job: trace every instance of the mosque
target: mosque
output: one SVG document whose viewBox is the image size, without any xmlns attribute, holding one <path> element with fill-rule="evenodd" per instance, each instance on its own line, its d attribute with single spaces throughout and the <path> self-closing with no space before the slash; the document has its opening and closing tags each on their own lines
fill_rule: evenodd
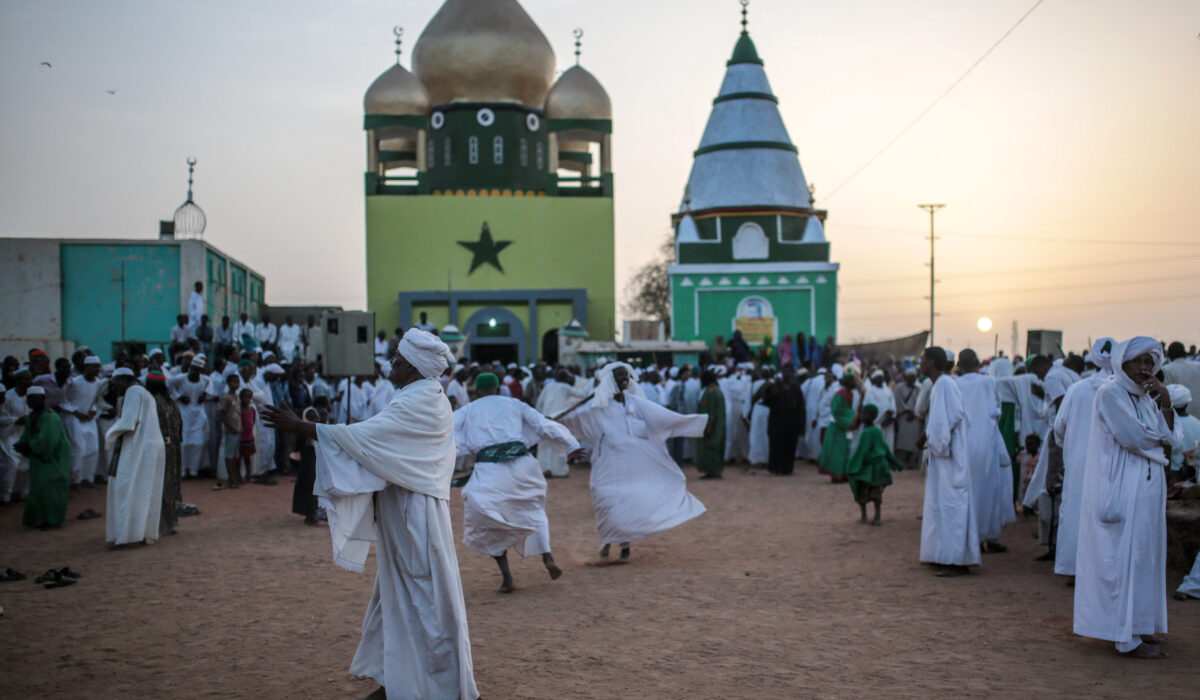
<svg viewBox="0 0 1200 700">
<path fill-rule="evenodd" d="M 466 339 L 466 356 L 479 361 L 554 361 L 558 349 L 557 330 L 576 319 L 592 338 L 612 338 L 615 321 L 615 285 L 611 102 L 602 85 L 579 62 L 578 35 L 575 62 L 555 80 L 556 57 L 547 39 L 516 0 L 446 0 L 415 43 L 411 72 L 401 65 L 398 34 L 396 63 L 373 81 L 363 100 L 368 153 L 365 177 L 367 305 L 379 328 L 412 325 L 423 311 L 436 326 L 454 325 Z"/>
</svg>

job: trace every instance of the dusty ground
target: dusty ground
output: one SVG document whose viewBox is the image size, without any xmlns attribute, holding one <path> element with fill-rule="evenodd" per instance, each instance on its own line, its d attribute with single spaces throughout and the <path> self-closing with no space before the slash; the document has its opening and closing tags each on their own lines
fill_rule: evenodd
<svg viewBox="0 0 1200 700">
<path fill-rule="evenodd" d="M 551 583 L 537 559 L 513 561 L 519 592 L 506 596 L 493 592 L 498 582 L 491 559 L 459 547 L 478 687 L 487 698 L 943 697 L 948 696 L 1195 697 L 1200 650 L 1200 602 L 1169 602 L 1168 660 L 1138 661 L 1115 657 L 1110 645 L 1071 634 L 1072 593 L 1039 562 L 1030 520 L 1009 526 L 1007 554 L 987 555 L 979 573 L 963 579 L 938 579 L 917 562 L 922 487 L 919 475 L 903 472 L 886 494 L 883 528 L 861 526 L 848 490 L 804 467 L 792 478 L 776 478 L 732 468 L 723 482 L 691 482 L 691 489 L 710 509 L 695 521 L 635 545 L 630 566 L 589 567 L 596 545 L 585 469 L 550 483 L 549 510 L 556 555 L 567 574 Z M 52 533 L 21 529 L 19 505 L 0 510 L 0 569 L 11 566 L 31 575 L 29 581 L 0 583 L 0 695 L 7 697 L 157 697 L 354 698 L 375 688 L 346 674 L 372 583 L 374 560 L 363 577 L 333 567 L 327 531 L 289 514 L 291 482 L 285 478 L 275 487 L 252 486 L 236 492 L 211 492 L 211 482 L 184 482 L 184 500 L 198 504 L 203 515 L 181 519 L 180 534 L 143 549 L 107 552 L 103 543 L 103 520 L 75 521 Z M 85 574 L 76 586 L 48 591 L 30 583 L 39 572 L 66 564 Z M 73 497 L 69 518 L 88 507 L 104 511 L 103 489 Z M 461 527 L 461 502 L 454 493 L 455 528 Z"/>
</svg>

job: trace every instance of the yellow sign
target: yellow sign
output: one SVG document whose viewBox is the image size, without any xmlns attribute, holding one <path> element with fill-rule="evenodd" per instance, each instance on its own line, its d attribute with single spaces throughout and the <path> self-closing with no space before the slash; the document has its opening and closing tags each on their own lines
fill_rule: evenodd
<svg viewBox="0 0 1200 700">
<path fill-rule="evenodd" d="M 775 340 L 775 319 L 771 317 L 754 317 L 739 316 L 735 319 L 734 326 L 735 330 L 740 330 L 747 343 L 758 344 L 765 338 L 770 338 L 773 344 Z"/>
</svg>

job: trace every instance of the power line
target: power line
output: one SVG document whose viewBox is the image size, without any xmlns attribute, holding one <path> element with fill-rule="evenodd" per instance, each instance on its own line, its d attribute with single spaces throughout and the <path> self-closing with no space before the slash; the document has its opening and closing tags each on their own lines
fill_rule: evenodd
<svg viewBox="0 0 1200 700">
<path fill-rule="evenodd" d="M 944 232 L 938 235 L 947 239 L 964 238 L 970 238 L 996 240 L 1008 242 L 1018 241 L 1037 242 L 1049 242 L 1091 244 L 1135 245 L 1141 244 L 1163 246 L 1200 246 L 1200 242 L 1190 241 L 1148 241 L 1140 239 L 1129 239 L 1125 240 L 1107 239 L 1058 238 L 1034 236 L 1018 236 L 1003 234 L 980 234 Z M 927 232 L 916 230 L 847 224 L 837 224 L 839 228 L 861 229 L 893 234 L 927 237 Z"/>
<path fill-rule="evenodd" d="M 924 117 L 954 89 L 977 67 L 1035 10 L 1042 4 L 1043 0 L 1038 0 L 989 48 L 948 87 L 898 133 L 845 180 L 830 191 L 823 199 L 827 201 L 868 167 L 901 138 Z"/>
<path fill-rule="evenodd" d="M 999 276 L 1038 273 L 1056 271 L 1067 271 L 1100 268 L 1105 267 L 1125 267 L 1130 265 L 1167 262 L 1183 262 L 1200 259 L 1200 255 L 1191 255 L 1112 262 L 1031 268 L 1024 268 L 1016 270 L 995 270 L 947 275 L 943 275 L 940 279 L 957 279 L 974 278 L 984 276 Z M 853 285 L 858 286 L 902 282 L 925 281 L 925 276 L 901 277 L 873 280 L 856 280 L 852 281 L 840 280 L 839 285 Z"/>
<path fill-rule="evenodd" d="M 1178 302 L 1195 299 L 1200 300 L 1200 295 L 1177 295 L 1173 296 L 1128 299 L 1111 301 L 1105 300 L 1072 304 L 1047 304 L 1029 305 L 1021 307 L 997 308 L 988 310 L 989 313 L 1004 312 L 1024 312 L 1033 310 L 1075 308 L 1090 308 L 1100 306 L 1113 306 L 1170 301 Z M 888 314 L 873 316 L 860 316 L 842 317 L 838 321 L 884 320 L 900 318 L 910 318 L 925 317 L 923 313 L 914 313 Z M 946 312 L 939 312 L 939 315 L 971 315 L 979 313 L 978 308 L 968 310 L 954 310 Z"/>
<path fill-rule="evenodd" d="M 945 293 L 940 296 L 954 298 L 963 297 L 986 296 L 1017 294 L 1036 292 L 1059 291 L 1099 287 L 1111 287 L 1193 280 L 1195 279 L 1195 275 L 1179 275 L 1177 276 L 1143 280 L 1134 280 L 1068 285 L 1034 288 L 1028 288 L 952 293 Z M 848 300 L 842 300 L 843 303 L 855 303 L 889 301 L 911 301 L 911 299 L 904 299 L 893 296 Z"/>
</svg>

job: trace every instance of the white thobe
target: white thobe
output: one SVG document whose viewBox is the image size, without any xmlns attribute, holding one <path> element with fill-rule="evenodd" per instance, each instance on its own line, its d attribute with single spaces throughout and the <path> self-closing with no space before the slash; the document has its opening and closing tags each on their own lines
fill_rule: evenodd
<svg viewBox="0 0 1200 700">
<path fill-rule="evenodd" d="M 928 464 L 921 530 L 920 561 L 934 564 L 968 566 L 980 564 L 980 543 L 976 520 L 972 511 L 971 482 L 967 434 L 970 417 L 964 409 L 961 393 L 953 377 L 944 374 L 934 383 L 930 394 L 929 409 L 925 427 L 927 442 Z"/>
<path fill-rule="evenodd" d="M 445 389 L 448 398 L 453 398 L 455 401 L 454 410 L 458 411 L 470 403 L 469 394 L 463 384 L 456 379 L 452 379 Z"/>
<path fill-rule="evenodd" d="M 1190 596 L 1192 598 L 1200 598 L 1200 553 L 1198 553 L 1191 570 L 1178 587 L 1177 592 Z"/>
<path fill-rule="evenodd" d="M 1116 642 L 1121 652 L 1137 647 L 1135 635 L 1167 633 L 1166 581 L 1165 458 L 1162 448 L 1175 438 L 1151 397 L 1130 395 L 1117 380 L 1098 388 L 1093 411 L 1080 512 L 1074 600 L 1074 632 L 1079 635 Z"/>
<path fill-rule="evenodd" d="M 278 333 L 278 329 L 276 325 L 272 323 L 266 323 L 260 322 L 254 325 L 254 337 L 260 346 L 269 343 L 275 343 Z"/>
<path fill-rule="evenodd" d="M 660 405 L 665 405 L 665 400 L 662 394 L 661 389 L 658 385 L 651 382 L 641 382 L 640 386 L 645 397 L 650 400 Z"/>
<path fill-rule="evenodd" d="M 278 330 L 278 341 L 277 346 L 280 353 L 283 357 L 290 361 L 294 361 L 298 355 L 301 346 L 302 338 L 302 328 L 295 323 L 281 325 Z"/>
<path fill-rule="evenodd" d="M 552 417 L 582 401 L 590 392 L 591 384 L 580 380 L 570 384 L 559 382 L 548 383 L 538 397 L 537 410 L 546 416 Z M 560 449 L 553 441 L 539 444 L 537 458 L 541 471 L 556 477 L 565 477 L 569 475 L 569 466 L 567 462 L 567 452 Z"/>
<path fill-rule="evenodd" d="M 681 415 L 627 392 L 623 403 L 613 399 L 603 408 L 592 402 L 563 417 L 560 421 L 577 436 L 593 445 L 590 484 L 599 536 L 602 544 L 630 542 L 676 526 L 705 512 L 703 504 L 688 492 L 686 478 L 667 451 L 665 440 L 675 437 L 702 437 L 708 420 L 708 415 Z"/>
<path fill-rule="evenodd" d="M 821 401 L 825 386 L 825 380 L 823 375 L 818 375 L 805 382 L 802 386 L 802 392 L 805 400 L 807 425 L 804 436 L 800 441 L 804 450 L 802 456 L 813 461 L 818 458 L 821 447 L 820 425 L 828 425 L 820 423 L 821 407 Z"/>
<path fill-rule="evenodd" d="M 1068 389 L 1056 416 L 1053 427 L 1056 442 L 1063 448 L 1063 481 L 1057 529 L 1055 540 L 1055 574 L 1074 576 L 1077 549 L 1079 521 L 1094 402 L 1097 391 L 1113 377 L 1110 373 L 1099 373 L 1077 383 Z"/>
<path fill-rule="evenodd" d="M 62 422 L 71 444 L 72 460 L 71 482 L 76 485 L 82 481 L 93 481 L 98 463 L 100 447 L 97 420 L 100 411 L 97 400 L 106 381 L 99 378 L 89 382 L 82 374 L 73 378 L 67 386 L 65 400 L 63 407 Z M 95 410 L 96 416 L 89 420 L 83 420 L 76 417 L 75 412 L 87 414 Z"/>
<path fill-rule="evenodd" d="M 462 491 L 464 513 L 463 542 L 470 549 L 494 557 L 501 556 L 511 547 L 523 557 L 551 552 L 548 520 L 545 512 L 546 482 L 537 459 L 529 453 L 507 462 L 476 461 L 471 477 Z M 459 456 L 476 455 L 486 447 L 512 442 L 519 442 L 527 446 L 553 444 L 566 454 L 579 448 L 578 442 L 565 427 L 549 420 L 520 400 L 498 396 L 484 396 L 454 414 L 456 450 Z"/>
<path fill-rule="evenodd" d="M 1182 469 L 1184 453 L 1196 450 L 1200 444 L 1200 420 L 1189 414 L 1183 416 L 1175 415 L 1176 428 L 1182 439 L 1173 446 L 1171 458 L 1171 469 L 1177 471 Z"/>
<path fill-rule="evenodd" d="M 203 398 L 209 394 L 210 383 L 208 377 L 200 375 L 195 383 L 190 381 L 190 376 L 185 374 L 170 378 L 167 383 L 172 398 L 177 402 L 182 421 L 182 474 L 194 476 L 206 465 L 203 456 L 209 437 L 209 424 L 207 408 L 202 402 Z M 183 397 L 188 397 L 188 404 L 180 402 Z"/>
<path fill-rule="evenodd" d="M 1011 464 L 999 430 L 1000 405 L 994 379 L 990 376 L 978 373 L 968 373 L 957 379 L 967 420 L 967 446 L 971 477 L 972 511 L 975 516 L 978 534 L 981 540 L 994 540 L 1000 537 L 1003 526 L 1015 520 L 1013 501 Z"/>
<path fill-rule="evenodd" d="M 748 458 L 749 444 L 749 434 L 748 427 L 743 419 L 743 406 L 749 395 L 751 380 L 747 375 L 735 376 L 718 380 L 718 384 L 722 391 L 726 402 L 726 430 L 725 457 L 726 461 L 744 461 Z"/>
<path fill-rule="evenodd" d="M 684 394 L 683 394 L 685 414 L 694 414 L 698 409 L 699 401 L 702 388 L 698 376 L 693 375 L 687 379 L 684 385 Z M 689 439 L 684 441 L 684 446 L 683 455 L 685 460 L 691 460 L 695 458 L 696 448 L 696 441 Z"/>
<path fill-rule="evenodd" d="M 1181 358 L 1171 362 L 1163 367 L 1163 372 L 1166 379 L 1164 384 L 1180 384 L 1188 388 L 1194 399 L 1188 405 L 1188 414 L 1193 417 L 1200 418 L 1200 361 L 1187 358 Z"/>
<path fill-rule="evenodd" d="M 390 401 L 395 391 L 394 385 L 388 379 L 382 378 L 377 381 L 368 402 L 367 411 L 370 417 L 376 415 L 382 411 Z"/>
<path fill-rule="evenodd" d="M 205 301 L 202 293 L 197 292 L 193 290 L 190 294 L 188 304 L 188 327 L 192 338 L 196 336 L 196 330 L 200 327 L 201 319 L 205 312 Z"/>
<path fill-rule="evenodd" d="M 868 382 L 863 401 L 863 405 L 872 404 L 878 408 L 879 421 L 875 422 L 880 427 L 889 450 L 894 450 L 895 432 L 895 422 L 897 409 L 893 390 L 885 384 L 877 386 L 872 382 Z M 890 410 L 894 422 L 886 426 L 881 425 L 882 418 Z"/>
<path fill-rule="evenodd" d="M 1039 458 L 1030 479 L 1029 485 L 1022 501 L 1024 506 L 1037 508 L 1039 524 L 1039 542 L 1049 545 L 1054 527 L 1055 510 L 1059 505 L 1046 490 L 1046 477 L 1049 465 L 1049 448 L 1043 448 L 1039 453 Z M 1045 447 L 1048 443 L 1057 409 L 1054 402 L 1065 396 L 1067 389 L 1080 379 L 1078 374 L 1064 367 L 1054 365 L 1042 380 L 1045 395 L 1037 410 L 1043 426 L 1042 442 Z"/>
<path fill-rule="evenodd" d="M 117 545 L 144 541 L 148 543 L 157 540 L 162 501 L 162 492 L 165 469 L 165 446 L 158 419 L 155 398 L 142 386 L 132 385 L 124 393 L 120 415 L 106 434 L 106 448 L 113 451 L 120 442 L 117 473 L 115 477 L 109 477 L 107 491 L 106 542 Z"/>
<path fill-rule="evenodd" d="M 468 627 L 448 503 L 455 454 L 452 411 L 438 381 L 424 378 L 397 390 L 385 410 L 373 418 L 351 425 L 317 425 L 315 492 L 329 513 L 335 564 L 361 573 L 372 541 L 376 541 L 377 571 L 373 592 L 365 614 L 360 644 L 349 669 L 352 675 L 373 678 L 385 687 L 388 698 L 478 698 L 473 675 Z"/>
<path fill-rule="evenodd" d="M 23 497 L 27 490 L 27 474 L 29 467 L 29 459 L 15 451 L 14 446 L 24 431 L 24 426 L 16 423 L 21 418 L 27 416 L 29 412 L 25 396 L 19 395 L 15 387 L 7 390 L 4 404 L 0 406 L 0 444 L 0 450 L 4 451 L 0 458 L 0 502 L 10 503 L 14 491 Z"/>
<path fill-rule="evenodd" d="M 370 399 L 373 386 L 367 382 L 363 382 L 360 386 L 357 382 L 351 383 L 349 379 L 342 379 L 338 385 L 338 392 L 342 397 L 339 402 L 337 414 L 335 422 L 346 424 L 362 421 L 370 417 L 369 412 Z"/>
<path fill-rule="evenodd" d="M 243 322 L 239 320 L 232 323 L 233 341 L 239 345 L 243 345 L 243 336 L 247 336 L 251 339 L 255 339 L 255 324 L 247 320 Z"/>
<path fill-rule="evenodd" d="M 752 398 L 767 381 L 760 378 L 752 383 L 741 410 L 741 415 L 750 421 L 747 461 L 751 464 L 766 464 L 769 459 L 769 447 L 768 426 L 770 409 L 760 401 L 755 403 Z"/>
</svg>

